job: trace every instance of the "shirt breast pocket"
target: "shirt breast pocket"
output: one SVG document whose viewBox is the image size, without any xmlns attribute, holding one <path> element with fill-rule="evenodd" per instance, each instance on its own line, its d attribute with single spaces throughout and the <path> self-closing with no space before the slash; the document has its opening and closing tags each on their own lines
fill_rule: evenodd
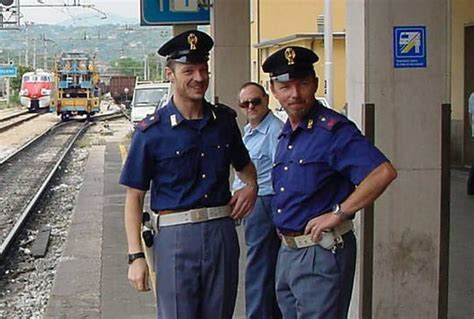
<svg viewBox="0 0 474 319">
<path fill-rule="evenodd" d="M 252 154 L 251 156 L 251 160 L 255 166 L 257 171 L 257 172 L 261 172 L 265 165 L 270 166 L 272 165 L 270 158 L 265 155 L 266 154 L 260 153 L 256 153 L 258 154 Z"/>
<path fill-rule="evenodd" d="M 179 148 L 170 150 L 156 156 L 158 178 L 165 182 L 171 182 L 173 183 L 186 181 L 187 182 L 195 177 L 199 163 L 198 158 L 198 150 L 194 147 L 189 147 L 187 148 Z"/>
<path fill-rule="evenodd" d="M 226 143 L 211 143 L 206 146 L 205 152 L 200 155 L 205 159 L 203 163 L 205 166 L 210 165 L 207 171 L 219 175 L 223 173 L 226 174 L 229 172 L 230 164 L 230 144 Z"/>
<path fill-rule="evenodd" d="M 320 188 L 324 184 L 324 180 L 330 175 L 330 170 L 327 162 L 323 161 L 319 159 L 307 158 L 309 159 L 300 158 L 295 161 L 294 164 L 293 178 L 299 180 L 295 184 L 299 192 L 306 193 L 311 193 Z"/>
</svg>

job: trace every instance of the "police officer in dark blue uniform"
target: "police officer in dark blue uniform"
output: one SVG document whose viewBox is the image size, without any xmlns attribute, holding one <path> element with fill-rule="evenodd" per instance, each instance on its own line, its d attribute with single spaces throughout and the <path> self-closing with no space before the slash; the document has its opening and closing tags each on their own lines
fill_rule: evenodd
<svg viewBox="0 0 474 319">
<path fill-rule="evenodd" d="M 161 319 L 184 318 L 232 318 L 237 291 L 239 250 L 234 221 L 245 216 L 254 206 L 257 192 L 256 173 L 242 140 L 235 118 L 236 112 L 223 105 L 214 106 L 203 100 L 209 81 L 207 60 L 214 42 L 207 34 L 193 29 L 176 36 L 161 47 L 157 53 L 167 57 L 166 74 L 173 86 L 173 97 L 167 105 L 139 123 L 131 143 L 128 157 L 119 182 L 127 187 L 125 211 L 125 222 L 129 253 L 129 281 L 139 291 L 148 289 L 147 266 L 140 241 L 140 228 L 145 192 L 151 187 L 152 224 L 155 231 L 154 244 L 154 265 L 156 273 L 157 316 Z M 240 177 L 247 185 L 232 196 L 229 189 L 229 170 L 231 163 Z"/>
<path fill-rule="evenodd" d="M 346 318 L 350 302 L 355 268 L 356 244 L 352 226 L 352 220 L 356 212 L 373 202 L 396 177 L 396 172 L 385 156 L 362 135 L 354 123 L 338 113 L 325 107 L 314 98 L 319 84 L 312 64 L 318 61 L 318 56 L 312 51 L 303 47 L 291 46 L 280 49 L 266 59 L 262 66 L 264 72 L 270 73 L 272 93 L 288 114 L 288 119 L 283 128 L 277 148 L 272 176 L 274 192 L 274 220 L 283 241 L 279 252 L 276 274 L 276 289 L 279 306 L 285 319 L 317 319 Z"/>
</svg>

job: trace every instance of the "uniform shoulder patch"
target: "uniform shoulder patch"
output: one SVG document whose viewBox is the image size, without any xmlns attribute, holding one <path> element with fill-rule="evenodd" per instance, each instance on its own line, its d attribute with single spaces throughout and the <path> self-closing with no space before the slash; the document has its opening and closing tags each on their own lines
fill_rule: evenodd
<svg viewBox="0 0 474 319">
<path fill-rule="evenodd" d="M 232 108 L 231 107 L 224 104 L 218 103 L 220 104 L 216 104 L 215 107 L 218 112 L 221 111 L 225 113 L 229 114 L 235 118 L 236 116 L 237 118 L 237 112 Z"/>
<path fill-rule="evenodd" d="M 328 111 L 330 112 L 323 112 L 317 116 L 316 123 L 315 125 L 319 127 L 323 128 L 329 131 L 333 131 L 336 126 L 337 128 L 338 124 L 343 123 L 347 121 L 343 116 L 333 111 Z"/>
<path fill-rule="evenodd" d="M 136 125 L 136 128 L 141 131 L 143 132 L 153 125 L 159 122 L 160 117 L 159 114 L 155 113 L 150 115 L 149 115 L 146 117 Z"/>
</svg>

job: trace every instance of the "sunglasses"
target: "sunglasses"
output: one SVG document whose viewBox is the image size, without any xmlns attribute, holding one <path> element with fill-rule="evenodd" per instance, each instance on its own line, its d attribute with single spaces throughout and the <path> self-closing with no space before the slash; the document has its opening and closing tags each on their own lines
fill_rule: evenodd
<svg viewBox="0 0 474 319">
<path fill-rule="evenodd" d="M 262 98 L 258 98 L 260 97 L 256 98 L 249 99 L 245 101 L 241 101 L 239 102 L 239 106 L 242 108 L 249 108 L 251 103 L 254 107 L 261 105 L 262 103 Z"/>
</svg>

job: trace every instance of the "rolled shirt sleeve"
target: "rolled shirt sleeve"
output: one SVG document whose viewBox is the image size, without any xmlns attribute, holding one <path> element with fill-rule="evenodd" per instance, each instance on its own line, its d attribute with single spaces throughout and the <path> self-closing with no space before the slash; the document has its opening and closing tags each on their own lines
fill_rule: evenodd
<svg viewBox="0 0 474 319">
<path fill-rule="evenodd" d="M 149 190 L 151 181 L 153 177 L 153 159 L 151 154 L 148 149 L 146 136 L 143 132 L 136 130 L 133 135 L 133 136 L 128 153 L 127 158 L 122 170 L 119 182 L 123 185 L 142 190 Z"/>
<path fill-rule="evenodd" d="M 355 185 L 359 184 L 377 167 L 388 160 L 380 150 L 376 147 L 365 137 L 361 133 L 354 124 L 350 123 L 344 123 L 341 127 L 337 129 L 333 137 L 330 165 L 333 169 L 341 173 Z"/>
</svg>

